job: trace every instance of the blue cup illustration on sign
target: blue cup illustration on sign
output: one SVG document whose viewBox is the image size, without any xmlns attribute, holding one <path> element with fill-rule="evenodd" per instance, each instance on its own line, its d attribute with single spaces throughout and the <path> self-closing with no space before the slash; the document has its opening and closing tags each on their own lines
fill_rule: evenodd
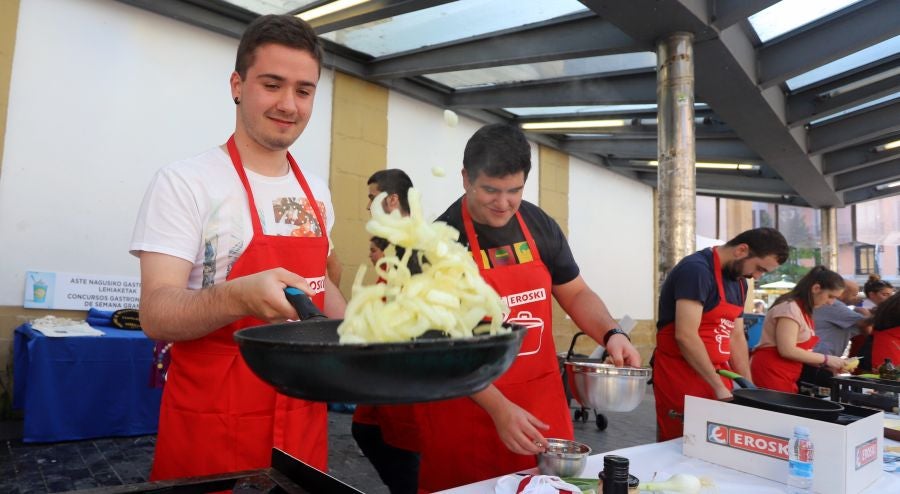
<svg viewBox="0 0 900 494">
<path fill-rule="evenodd" d="M 38 280 L 33 282 L 33 301 L 36 303 L 44 303 L 46 299 L 48 284 L 42 280 Z"/>
</svg>

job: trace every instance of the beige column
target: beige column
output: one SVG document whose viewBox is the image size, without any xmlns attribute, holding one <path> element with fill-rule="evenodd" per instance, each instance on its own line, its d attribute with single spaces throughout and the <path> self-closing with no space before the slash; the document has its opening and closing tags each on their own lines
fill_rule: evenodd
<svg viewBox="0 0 900 494">
<path fill-rule="evenodd" d="M 352 283 L 360 265 L 369 263 L 368 256 L 369 235 L 365 230 L 365 224 L 371 216 L 366 209 L 368 191 L 366 181 L 371 174 L 387 167 L 387 107 L 389 90 L 382 87 L 340 72 L 335 72 L 333 95 L 330 176 L 330 187 L 335 213 L 335 224 L 332 231 L 332 241 L 336 252 L 343 266 L 343 274 L 340 286 L 342 294 L 349 299 Z M 371 268 L 369 272 L 370 281 L 375 279 Z"/>
<path fill-rule="evenodd" d="M 837 271 L 838 265 L 837 219 L 836 209 L 831 206 L 820 209 L 822 232 L 821 230 L 822 264 L 833 271 Z"/>
</svg>

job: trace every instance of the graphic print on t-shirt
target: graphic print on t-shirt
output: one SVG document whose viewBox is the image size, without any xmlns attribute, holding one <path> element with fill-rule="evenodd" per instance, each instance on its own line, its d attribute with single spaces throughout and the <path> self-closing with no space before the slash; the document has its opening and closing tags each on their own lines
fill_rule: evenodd
<svg viewBox="0 0 900 494">
<path fill-rule="evenodd" d="M 511 245 L 505 245 L 487 249 L 481 251 L 483 265 L 486 267 L 494 267 L 527 263 L 534 260 L 527 241 L 522 241 Z"/>
<path fill-rule="evenodd" d="M 270 235 L 309 237 L 322 237 L 322 229 L 317 220 L 313 207 L 305 197 L 281 197 L 272 200 L 273 213 L 275 222 L 275 226 L 263 225 L 264 232 Z M 325 216 L 325 204 L 321 201 L 316 201 L 324 220 L 327 224 Z"/>
</svg>

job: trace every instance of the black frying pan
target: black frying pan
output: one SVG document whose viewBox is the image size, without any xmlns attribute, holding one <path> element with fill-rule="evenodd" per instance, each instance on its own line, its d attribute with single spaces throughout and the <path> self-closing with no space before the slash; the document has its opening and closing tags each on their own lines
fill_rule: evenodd
<svg viewBox="0 0 900 494">
<path fill-rule="evenodd" d="M 758 388 L 745 378 L 736 373 L 719 369 L 718 374 L 732 379 L 743 388 L 732 390 L 733 398 L 733 403 L 746 406 L 831 422 L 836 421 L 839 415 L 845 409 L 841 404 L 816 398 L 809 396 Z"/>
<path fill-rule="evenodd" d="M 465 396 L 484 389 L 510 367 L 518 352 L 526 330 L 523 326 L 511 325 L 512 332 L 495 335 L 481 335 L 469 338 L 453 339 L 444 337 L 425 338 L 399 343 L 340 344 L 337 329 L 342 320 L 326 319 L 305 295 L 294 289 L 296 293 L 288 295 L 303 321 L 260 326 L 237 331 L 234 337 L 247 364 L 259 377 L 287 395 L 313 401 L 342 402 L 369 404 L 393 404 L 431 401 Z"/>
</svg>

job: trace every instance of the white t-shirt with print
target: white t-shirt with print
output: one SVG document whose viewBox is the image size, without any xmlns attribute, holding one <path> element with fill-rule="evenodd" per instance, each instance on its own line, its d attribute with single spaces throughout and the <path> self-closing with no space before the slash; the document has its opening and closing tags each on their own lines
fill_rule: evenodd
<svg viewBox="0 0 900 494">
<path fill-rule="evenodd" d="M 253 233 L 246 193 L 226 151 L 217 147 L 194 157 L 173 163 L 159 170 L 149 186 L 139 212 L 129 251 L 136 256 L 142 251 L 161 253 L 181 258 L 193 263 L 187 288 L 196 289 L 224 281 L 234 263 L 250 243 Z M 264 233 L 270 235 L 321 236 L 320 227 L 300 185 L 292 172 L 280 177 L 267 177 L 245 169 L 249 180 Z M 329 189 L 323 179 L 304 171 L 304 176 L 324 218 L 329 235 L 334 222 L 334 213 Z"/>
</svg>

